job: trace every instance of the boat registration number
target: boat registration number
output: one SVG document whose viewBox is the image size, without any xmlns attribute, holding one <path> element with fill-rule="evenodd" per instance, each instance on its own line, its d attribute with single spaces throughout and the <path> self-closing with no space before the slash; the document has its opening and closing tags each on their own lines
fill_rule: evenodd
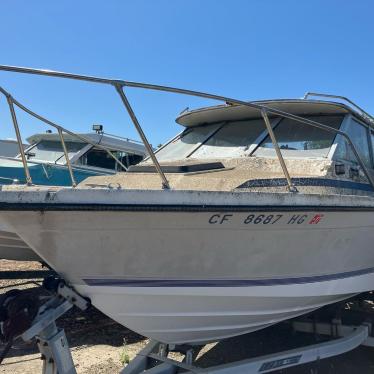
<svg viewBox="0 0 374 374">
<path fill-rule="evenodd" d="M 271 225 L 275 224 L 298 225 L 306 224 L 317 225 L 323 220 L 324 214 L 277 214 L 273 214 L 251 214 L 245 215 L 240 218 L 242 224 L 247 225 Z M 208 220 L 209 224 L 215 225 L 216 224 L 221 225 L 229 223 L 235 220 L 237 223 L 237 218 L 235 214 L 212 214 Z"/>
</svg>

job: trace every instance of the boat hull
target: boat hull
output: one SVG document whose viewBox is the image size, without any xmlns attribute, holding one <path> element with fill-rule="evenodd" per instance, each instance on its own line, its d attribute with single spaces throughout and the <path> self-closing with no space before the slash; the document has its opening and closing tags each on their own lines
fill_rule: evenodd
<svg viewBox="0 0 374 374">
<path fill-rule="evenodd" d="M 2 218 L 13 227 L 20 237 L 80 292 L 89 297 L 94 305 L 116 321 L 144 335 L 166 343 L 204 343 L 256 330 L 374 288 L 374 254 L 370 246 L 374 239 L 374 205 L 372 199 L 335 196 L 328 199 L 320 199 L 317 207 L 316 197 L 307 196 L 287 197 L 280 194 L 184 193 L 160 192 L 140 192 L 85 190 L 40 197 L 40 193 L 12 196 L 1 212 Z M 154 203 L 139 205 L 137 201 L 147 202 L 152 198 Z M 30 206 L 25 201 L 25 196 L 29 196 Z"/>
<path fill-rule="evenodd" d="M 103 287 L 80 285 L 74 285 L 77 290 L 90 298 L 93 304 L 113 319 L 122 324 L 143 335 L 162 342 L 173 343 L 203 344 L 222 339 L 255 331 L 271 325 L 312 311 L 322 306 L 343 300 L 357 293 L 357 289 L 351 289 L 352 293 L 347 293 L 347 289 L 338 291 L 335 282 L 322 282 L 317 285 L 257 287 L 160 287 L 156 288 L 152 287 L 125 287 L 111 286 Z M 374 275 L 360 281 L 365 282 L 374 282 Z M 327 293 L 322 292 L 327 287 L 331 291 Z"/>
<path fill-rule="evenodd" d="M 41 260 L 32 249 L 28 247 L 24 241 L 15 234 L 12 230 L 7 227 L 0 226 L 0 259 L 24 261 L 39 261 Z M 28 162 L 28 169 L 34 185 L 54 185 L 69 186 L 72 184 L 68 168 L 62 165 L 47 163 Z M 16 183 L 26 184 L 25 173 L 21 159 L 0 157 L 0 185 L 4 185 Z M 74 167 L 74 179 L 78 183 L 91 176 L 100 175 L 105 174 L 100 172 Z"/>
<path fill-rule="evenodd" d="M 27 163 L 29 171 L 33 184 L 38 185 L 61 186 L 71 186 L 72 183 L 68 167 L 64 165 L 45 162 L 35 162 L 29 161 Z M 25 184 L 26 180 L 24 168 L 21 159 L 0 157 L 0 184 L 12 184 L 14 183 Z M 112 174 L 113 172 L 108 171 L 107 173 L 86 169 L 83 167 L 77 167 L 73 165 L 74 177 L 76 182 L 79 183 L 91 176 L 96 176 L 101 175 Z"/>
</svg>

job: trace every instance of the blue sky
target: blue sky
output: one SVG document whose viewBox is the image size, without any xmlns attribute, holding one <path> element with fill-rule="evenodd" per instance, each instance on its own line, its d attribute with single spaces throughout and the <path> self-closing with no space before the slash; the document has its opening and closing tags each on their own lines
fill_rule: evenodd
<svg viewBox="0 0 374 374">
<path fill-rule="evenodd" d="M 35 67 L 181 87 L 210 92 L 247 100 L 270 98 L 301 97 L 306 90 L 317 91 L 349 96 L 370 112 L 374 113 L 374 24 L 373 20 L 374 2 L 370 0 L 345 1 L 341 0 L 308 1 L 286 0 L 203 0 L 72 1 L 2 0 L 0 6 L 0 64 Z M 0 72 L 0 84 L 30 108 L 72 130 L 79 132 L 88 132 L 93 123 L 102 123 L 107 132 L 138 138 L 114 90 L 100 85 Z M 149 92 L 133 89 L 128 92 L 130 100 L 149 139 L 155 145 L 163 142 L 180 130 L 173 120 L 181 110 L 216 103 L 191 97 Z M 0 97 L 0 138 L 15 138 L 5 100 Z M 23 137 L 47 128 L 19 113 Z"/>
</svg>

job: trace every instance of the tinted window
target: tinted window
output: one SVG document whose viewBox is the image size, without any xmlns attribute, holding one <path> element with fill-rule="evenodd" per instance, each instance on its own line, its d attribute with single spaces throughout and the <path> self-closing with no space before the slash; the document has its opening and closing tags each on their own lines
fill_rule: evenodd
<svg viewBox="0 0 374 374">
<path fill-rule="evenodd" d="M 141 161 L 142 161 L 143 157 L 144 156 L 129 153 L 121 152 L 119 159 L 122 163 L 124 165 L 127 167 L 129 167 L 133 165 L 135 165 Z M 120 165 L 119 166 L 120 168 Z"/>
<path fill-rule="evenodd" d="M 115 170 L 119 171 L 123 171 L 122 165 L 117 164 L 116 160 L 105 151 L 100 149 L 93 148 L 80 157 L 76 162 L 76 164 L 107 169 Z M 143 156 L 125 152 L 117 151 L 110 151 L 124 166 L 129 167 L 138 163 L 143 159 Z"/>
</svg>

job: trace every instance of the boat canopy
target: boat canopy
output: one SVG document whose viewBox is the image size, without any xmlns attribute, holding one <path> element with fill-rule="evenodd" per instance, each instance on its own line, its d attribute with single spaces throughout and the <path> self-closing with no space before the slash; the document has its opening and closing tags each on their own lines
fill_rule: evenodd
<svg viewBox="0 0 374 374">
<path fill-rule="evenodd" d="M 186 127 L 192 127 L 226 121 L 234 121 L 247 119 L 262 118 L 258 109 L 252 107 L 241 105 L 219 105 L 183 112 L 176 120 L 177 123 Z M 309 115 L 330 115 L 351 113 L 357 116 L 364 120 L 360 115 L 349 107 L 341 103 L 316 100 L 294 99 L 277 100 L 255 101 L 253 103 L 266 105 L 267 107 L 302 116 Z"/>
<path fill-rule="evenodd" d="M 129 152 L 140 155 L 145 156 L 146 154 L 145 148 L 142 143 L 126 138 L 116 137 L 105 134 L 91 133 L 84 134 L 77 134 L 85 138 L 96 144 L 99 144 L 103 146 L 113 150 L 125 152 Z M 51 142 L 56 142 L 60 143 L 61 141 L 58 133 L 43 133 L 39 134 L 35 134 L 26 139 L 32 145 L 42 141 Z M 74 143 L 86 144 L 82 140 L 75 136 L 68 134 L 64 133 L 64 138 L 65 142 Z"/>
</svg>

